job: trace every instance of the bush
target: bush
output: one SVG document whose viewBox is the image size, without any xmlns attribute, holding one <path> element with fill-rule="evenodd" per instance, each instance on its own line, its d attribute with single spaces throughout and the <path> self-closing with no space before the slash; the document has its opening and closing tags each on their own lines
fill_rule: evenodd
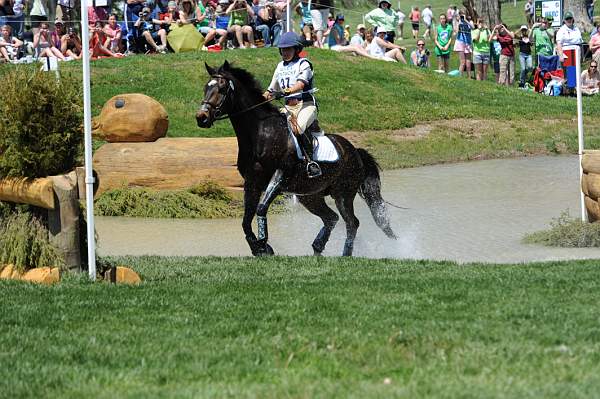
<svg viewBox="0 0 600 399">
<path fill-rule="evenodd" d="M 0 220 L 0 265 L 8 264 L 12 264 L 21 272 L 30 268 L 51 266 L 52 267 L 60 267 L 64 265 L 64 261 L 56 249 L 49 241 L 47 229 L 39 219 L 27 213 L 19 212 Z"/>
<path fill-rule="evenodd" d="M 82 153 L 82 144 L 83 140 L 82 123 L 81 86 L 78 81 L 65 75 L 59 83 L 53 74 L 37 71 L 24 67 L 16 67 L 2 74 L 0 81 L 0 91 L 2 98 L 0 105 L 0 177 L 41 177 L 63 173 L 73 170 L 77 163 L 78 156 Z"/>
<path fill-rule="evenodd" d="M 564 211 L 561 215 L 550 223 L 550 229 L 536 232 L 526 235 L 523 241 L 526 243 L 531 243 L 540 244 L 548 246 L 569 247 L 600 247 L 600 223 L 591 223 L 583 222 L 579 219 L 570 218 L 568 211 Z"/>
</svg>

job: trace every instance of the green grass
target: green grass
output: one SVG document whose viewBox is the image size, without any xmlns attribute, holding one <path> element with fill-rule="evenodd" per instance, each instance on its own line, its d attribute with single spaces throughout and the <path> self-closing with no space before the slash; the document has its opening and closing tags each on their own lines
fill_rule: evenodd
<svg viewBox="0 0 600 399">
<path fill-rule="evenodd" d="M 581 221 L 581 219 L 572 218 L 567 210 L 550 223 L 550 229 L 535 232 L 526 235 L 523 240 L 525 243 L 540 244 L 548 246 L 567 247 L 600 247 L 600 223 L 589 223 Z"/>
<path fill-rule="evenodd" d="M 600 269 L 595 261 L 562 262 L 524 265 L 458 265 L 446 262 L 320 258 L 145 258 L 118 259 L 140 271 L 145 283 L 137 287 L 91 284 L 82 276 L 68 277 L 58 285 L 46 287 L 8 281 L 0 281 L 1 354 L 0 391 L 4 397 L 118 398 L 129 397 L 258 397 L 262 398 L 301 397 L 440 397 L 587 398 L 596 396 L 600 387 L 600 331 L 597 318 L 597 293 L 600 288 Z"/>
</svg>

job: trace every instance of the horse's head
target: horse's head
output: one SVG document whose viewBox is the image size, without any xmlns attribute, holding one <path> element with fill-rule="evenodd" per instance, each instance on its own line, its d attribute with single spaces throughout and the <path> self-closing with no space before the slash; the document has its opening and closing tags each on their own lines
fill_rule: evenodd
<svg viewBox="0 0 600 399">
<path fill-rule="evenodd" d="M 232 102 L 232 98 L 234 90 L 234 84 L 231 75 L 228 73 L 229 69 L 229 64 L 226 60 L 223 65 L 217 69 L 212 68 L 205 63 L 206 70 L 210 76 L 210 79 L 205 86 L 204 91 L 205 94 L 201 106 L 196 114 L 197 125 L 202 128 L 209 128 L 218 117 L 229 113 Z"/>
</svg>

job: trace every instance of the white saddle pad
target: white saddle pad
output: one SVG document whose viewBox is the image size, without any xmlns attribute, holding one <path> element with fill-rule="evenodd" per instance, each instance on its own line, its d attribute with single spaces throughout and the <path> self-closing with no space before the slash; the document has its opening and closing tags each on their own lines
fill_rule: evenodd
<svg viewBox="0 0 600 399">
<path fill-rule="evenodd" d="M 312 133 L 314 137 L 313 144 L 316 140 L 317 144 L 313 151 L 313 160 L 320 162 L 337 162 L 339 159 L 339 155 L 335 146 L 331 140 L 326 136 L 322 133 Z M 297 139 L 292 133 L 292 138 L 296 148 L 297 153 L 299 160 L 304 158 Z"/>
</svg>

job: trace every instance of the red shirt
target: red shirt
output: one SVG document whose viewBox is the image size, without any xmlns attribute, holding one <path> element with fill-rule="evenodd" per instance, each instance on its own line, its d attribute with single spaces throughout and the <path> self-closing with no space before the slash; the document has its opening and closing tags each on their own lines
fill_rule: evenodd
<svg viewBox="0 0 600 399">
<path fill-rule="evenodd" d="M 514 48 L 513 39 L 508 33 L 504 36 L 499 35 L 498 34 L 497 39 L 501 47 L 501 55 L 510 56 L 508 57 L 513 57 L 515 56 L 515 52 Z"/>
</svg>

